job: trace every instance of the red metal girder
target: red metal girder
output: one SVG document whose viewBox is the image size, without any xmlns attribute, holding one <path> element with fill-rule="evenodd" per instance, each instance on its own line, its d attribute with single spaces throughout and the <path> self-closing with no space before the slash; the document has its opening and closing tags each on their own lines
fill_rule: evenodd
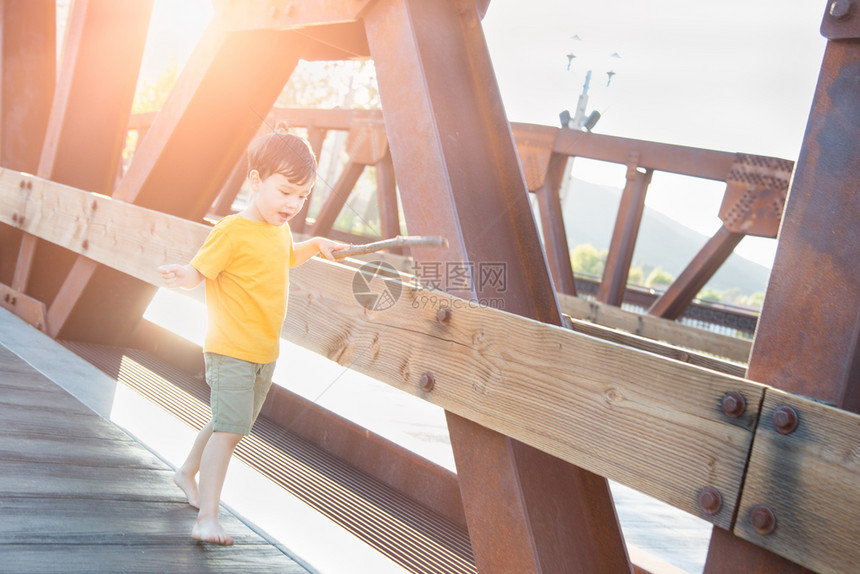
<svg viewBox="0 0 860 574">
<path fill-rule="evenodd" d="M 308 140 L 318 162 L 320 158 L 322 147 L 328 130 L 308 126 L 307 131 Z M 309 200 L 305 202 L 300 210 L 290 222 L 290 226 L 293 233 L 297 234 L 301 234 L 305 232 L 308 211 L 311 201 Z M 318 189 L 319 183 L 318 179 L 314 189 Z"/>
<path fill-rule="evenodd" d="M 670 319 L 675 319 L 679 317 L 697 294 L 731 254 L 734 249 L 743 238 L 743 234 L 731 232 L 725 226 L 721 226 L 718 230 L 699 252 L 663 295 L 656 300 L 648 311 L 649 315 Z"/>
<path fill-rule="evenodd" d="M 242 185 L 247 177 L 247 161 L 243 158 L 238 161 L 226 182 L 222 187 L 215 201 L 209 211 L 209 215 L 221 218 L 231 213 L 232 209 L 232 205 L 241 190 Z"/>
<path fill-rule="evenodd" d="M 812 110 L 788 199 L 774 264 L 751 357 L 749 378 L 795 393 L 827 401 L 847 410 L 860 412 L 860 354 L 858 350 L 860 327 L 860 159 L 860 98 L 857 91 L 857 71 L 860 67 L 860 43 L 853 41 L 831 41 L 827 45 Z"/>
<path fill-rule="evenodd" d="M 807 127 L 785 209 L 776 256 L 747 371 L 748 378 L 791 392 L 830 402 L 843 409 L 860 413 L 860 354 L 858 350 L 860 327 L 860 134 L 860 100 L 857 96 L 857 79 L 860 66 L 860 44 L 856 41 L 828 41 Z M 705 572 L 709 574 L 726 574 L 734 572 L 799 574 L 810 571 L 728 532 L 715 529 L 711 540 Z"/>
<path fill-rule="evenodd" d="M 397 194 L 393 163 L 389 149 L 380 161 L 375 164 L 378 195 L 378 208 L 380 223 L 380 235 L 384 238 L 394 237 L 400 233 L 400 223 L 398 207 Z"/>
<path fill-rule="evenodd" d="M 561 155 L 552 154 L 543 183 L 536 193 L 538 200 L 540 216 L 546 254 L 556 291 L 571 295 L 576 295 L 575 284 L 563 217 L 562 207 L 559 194 L 567 162 L 573 160 Z"/>
<path fill-rule="evenodd" d="M 469 1 L 380 0 L 364 14 L 371 53 L 375 61 L 384 116 L 409 233 L 445 236 L 450 246 L 415 250 L 416 263 L 459 264 L 503 263 L 505 267 L 505 289 L 500 293 L 497 284 L 445 284 L 446 291 L 474 300 L 484 297 L 501 297 L 505 310 L 560 326 L 561 317 L 529 203 L 529 199 L 475 6 Z M 606 481 L 452 414 L 448 419 L 470 534 L 480 572 L 627 572 L 631 570 Z M 583 487 L 596 481 L 600 488 Z"/>
<path fill-rule="evenodd" d="M 55 0 L 4 0 L 0 5 L 0 52 L 2 68 L 0 78 L 0 166 L 30 173 L 36 172 L 47 126 L 55 84 L 56 68 L 56 31 Z"/>
<path fill-rule="evenodd" d="M 347 201 L 358 179 L 365 168 L 365 164 L 350 160 L 343 169 L 338 180 L 320 210 L 310 231 L 310 235 L 327 235 L 332 229 L 337 218 Z"/>
<path fill-rule="evenodd" d="M 0 163 L 3 167 L 31 173 L 36 172 L 48 122 L 56 78 L 56 24 L 54 0 L 7 0 L 0 3 Z M 16 261 L 23 233 L 19 230 L 0 223 L 0 282 L 12 285 Z"/>
<path fill-rule="evenodd" d="M 38 176 L 93 192 L 109 194 L 114 184 L 116 172 L 124 141 L 153 2 L 118 3 L 107 0 L 84 0 L 75 4 L 71 14 L 63 54 L 63 63 L 52 105 L 48 127 L 37 171 Z M 77 256 L 61 248 L 26 235 L 22 242 L 12 286 L 50 305 L 67 273 Z"/>
<path fill-rule="evenodd" d="M 282 121 L 291 126 L 308 126 L 316 129 L 349 131 L 355 123 L 369 124 L 377 123 L 381 129 L 385 129 L 381 111 L 377 110 L 353 109 L 345 108 L 325 109 L 303 108 L 288 108 L 274 107 L 271 113 L 273 120 L 277 122 Z"/>
<path fill-rule="evenodd" d="M 733 164 L 735 154 L 731 153 L 662 143 L 630 139 L 568 129 L 559 129 L 559 133 L 554 151 L 568 155 L 625 164 L 630 153 L 639 153 L 639 167 L 661 171 L 720 181 L 725 181 Z M 514 124 L 516 130 L 528 124 Z"/>
<path fill-rule="evenodd" d="M 598 301 L 620 307 L 624 297 L 628 277 L 642 216 L 644 212 L 647 189 L 653 174 L 653 170 L 640 171 L 637 166 L 638 156 L 634 154 L 628 165 L 625 188 L 622 195 L 600 287 L 597 297 Z"/>
<path fill-rule="evenodd" d="M 298 2 L 287 0 L 213 0 L 215 15 L 231 30 L 262 29 L 286 29 L 317 25 L 322 23 L 351 22 L 359 20 L 366 7 L 374 2 L 370 0 L 318 0 L 303 2 Z"/>
<path fill-rule="evenodd" d="M 525 178 L 527 189 L 534 192 L 544 186 L 546 176 L 550 167 L 550 162 L 553 155 L 553 150 L 559 130 L 548 126 L 529 125 L 529 129 L 513 130 L 515 142 L 520 164 Z M 556 153 L 557 157 L 567 157 Z"/>
</svg>

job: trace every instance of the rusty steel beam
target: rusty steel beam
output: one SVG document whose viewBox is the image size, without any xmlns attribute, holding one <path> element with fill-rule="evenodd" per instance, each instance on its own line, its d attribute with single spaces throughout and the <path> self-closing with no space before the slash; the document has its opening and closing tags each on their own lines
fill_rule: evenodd
<svg viewBox="0 0 860 574">
<path fill-rule="evenodd" d="M 638 166 L 638 154 L 632 154 L 629 160 L 626 177 L 627 182 L 623 191 L 610 244 L 603 276 L 597 297 L 598 301 L 620 307 L 625 293 L 628 277 L 642 216 L 644 212 L 647 189 L 653 174 L 653 170 L 639 171 Z"/>
<path fill-rule="evenodd" d="M 48 123 L 55 84 L 56 70 L 56 47 L 55 0 L 7 0 L 0 3 L 0 87 L 0 166 L 30 173 L 36 172 Z M 0 225 L 0 282 L 11 285 L 23 233 L 9 226 Z"/>
<path fill-rule="evenodd" d="M 322 148 L 327 132 L 326 130 L 313 127 L 307 127 L 307 134 L 310 145 L 318 162 L 321 156 Z M 290 222 L 291 231 L 295 234 L 301 234 L 305 233 L 307 223 L 307 217 L 311 199 L 304 202 L 303 206 Z M 313 190 L 319 189 L 321 179 L 318 178 Z"/>
<path fill-rule="evenodd" d="M 326 235 L 331 231 L 338 216 L 346 203 L 355 185 L 365 168 L 365 164 L 354 161 L 350 159 L 343 169 L 335 185 L 330 192 L 319 212 L 310 230 L 310 235 Z"/>
<path fill-rule="evenodd" d="M 639 166 L 646 169 L 721 181 L 725 181 L 734 161 L 734 153 L 694 148 L 684 146 L 624 138 L 568 129 L 560 130 L 554 151 L 567 155 L 624 164 L 631 153 L 639 153 Z M 528 128 L 528 124 L 513 124 L 515 131 Z"/>
<path fill-rule="evenodd" d="M 677 319 L 704 286 L 722 265 L 743 238 L 745 234 L 731 232 L 725 226 L 721 226 L 667 290 L 652 305 L 648 311 L 649 315 L 670 319 Z"/>
<path fill-rule="evenodd" d="M 575 283 L 566 234 L 561 202 L 559 193 L 567 162 L 571 160 L 565 156 L 553 154 L 550 159 L 546 174 L 543 179 L 543 184 L 536 193 L 538 201 L 544 245 L 555 288 L 559 292 L 571 295 L 576 295 Z"/>
<path fill-rule="evenodd" d="M 860 14 L 855 10 L 840 18 L 828 9 L 821 27 L 828 40 L 809 118 L 785 210 L 777 252 L 747 372 L 748 378 L 794 393 L 812 397 L 854 412 L 860 412 L 860 266 L 860 126 L 860 100 L 857 96 L 857 71 L 860 67 Z M 718 574 L 741 571 L 754 574 L 776 572 L 797 574 L 810 571 L 724 530 L 714 528 L 705 573 Z"/>
<path fill-rule="evenodd" d="M 62 67 L 52 105 L 48 127 L 36 175 L 90 191 L 109 195 L 114 183 L 123 146 L 152 6 L 151 0 L 127 5 L 105 0 L 85 0 L 76 3 L 70 16 Z M 48 305 L 48 333 L 55 335 L 51 323 L 51 309 L 68 272 L 79 258 L 70 252 L 26 235 L 22 240 L 12 284 L 13 288 L 27 293 Z M 92 117 L 102 120 L 93 124 Z"/>
<path fill-rule="evenodd" d="M 393 161 L 387 148 L 386 153 L 375 165 L 377 182 L 377 200 L 380 223 L 380 234 L 382 238 L 394 237 L 400 233 L 400 224 L 396 186 Z M 403 250 L 396 250 L 395 254 Z"/>
<path fill-rule="evenodd" d="M 378 0 L 364 15 L 370 51 L 376 63 L 380 95 L 409 233 L 445 236 L 449 240 L 449 248 L 428 248 L 416 253 L 416 263 L 462 265 L 499 262 L 505 265 L 505 287 L 481 282 L 445 284 L 446 291 L 474 300 L 494 295 L 503 298 L 505 310 L 561 326 L 561 317 L 529 203 L 528 195 L 475 6 L 469 1 Z M 630 572 L 631 569 L 606 480 L 449 413 L 448 421 L 468 524 L 479 572 Z"/>
<path fill-rule="evenodd" d="M 0 5 L 0 57 L 2 61 L 0 80 L 0 165 L 20 171 L 36 173 L 49 117 L 56 76 L 56 21 L 54 0 L 4 0 Z"/>
</svg>

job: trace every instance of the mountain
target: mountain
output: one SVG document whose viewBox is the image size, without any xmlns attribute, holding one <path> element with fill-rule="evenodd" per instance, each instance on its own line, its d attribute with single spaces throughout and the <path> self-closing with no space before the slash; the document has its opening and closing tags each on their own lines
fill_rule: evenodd
<svg viewBox="0 0 860 574">
<path fill-rule="evenodd" d="M 709 238 L 646 206 L 641 223 L 633 258 L 633 265 L 644 268 L 646 278 L 650 269 L 658 266 L 677 277 L 706 243 Z M 571 250 L 577 245 L 589 243 L 599 250 L 607 250 L 610 244 L 622 191 L 610 186 L 600 185 L 572 178 L 564 208 L 564 217 L 568 242 Z M 746 294 L 766 291 L 770 270 L 764 266 L 732 254 L 706 286 L 720 292 L 735 288 Z"/>
</svg>

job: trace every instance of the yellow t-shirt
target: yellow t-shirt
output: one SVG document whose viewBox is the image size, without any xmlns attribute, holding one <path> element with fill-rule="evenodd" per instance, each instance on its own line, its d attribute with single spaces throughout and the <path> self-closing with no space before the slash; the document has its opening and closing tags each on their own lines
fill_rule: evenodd
<svg viewBox="0 0 860 574">
<path fill-rule="evenodd" d="M 249 220 L 239 215 L 231 215 L 219 220 L 190 264 L 204 276 L 208 324 L 203 351 L 221 354 L 251 362 L 264 364 L 272 362 L 278 357 L 280 332 L 286 313 L 289 284 L 289 267 L 296 262 L 291 233 L 287 224 L 275 226 L 268 223 Z"/>
</svg>

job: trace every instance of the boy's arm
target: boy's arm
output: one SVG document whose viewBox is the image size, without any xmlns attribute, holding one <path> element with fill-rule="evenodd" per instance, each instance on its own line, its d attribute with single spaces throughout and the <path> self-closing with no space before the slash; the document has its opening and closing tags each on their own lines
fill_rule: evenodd
<svg viewBox="0 0 860 574">
<path fill-rule="evenodd" d="M 191 289 L 197 286 L 204 280 L 204 276 L 195 268 L 190 264 L 183 265 L 173 264 L 166 264 L 157 268 L 161 274 L 167 286 L 171 288 L 180 287 L 187 289 Z"/>
<path fill-rule="evenodd" d="M 312 257 L 318 254 L 331 261 L 336 260 L 331 252 L 349 247 L 349 245 L 321 237 L 314 237 L 304 241 L 294 243 L 295 265 L 299 265 L 305 262 Z"/>
</svg>

